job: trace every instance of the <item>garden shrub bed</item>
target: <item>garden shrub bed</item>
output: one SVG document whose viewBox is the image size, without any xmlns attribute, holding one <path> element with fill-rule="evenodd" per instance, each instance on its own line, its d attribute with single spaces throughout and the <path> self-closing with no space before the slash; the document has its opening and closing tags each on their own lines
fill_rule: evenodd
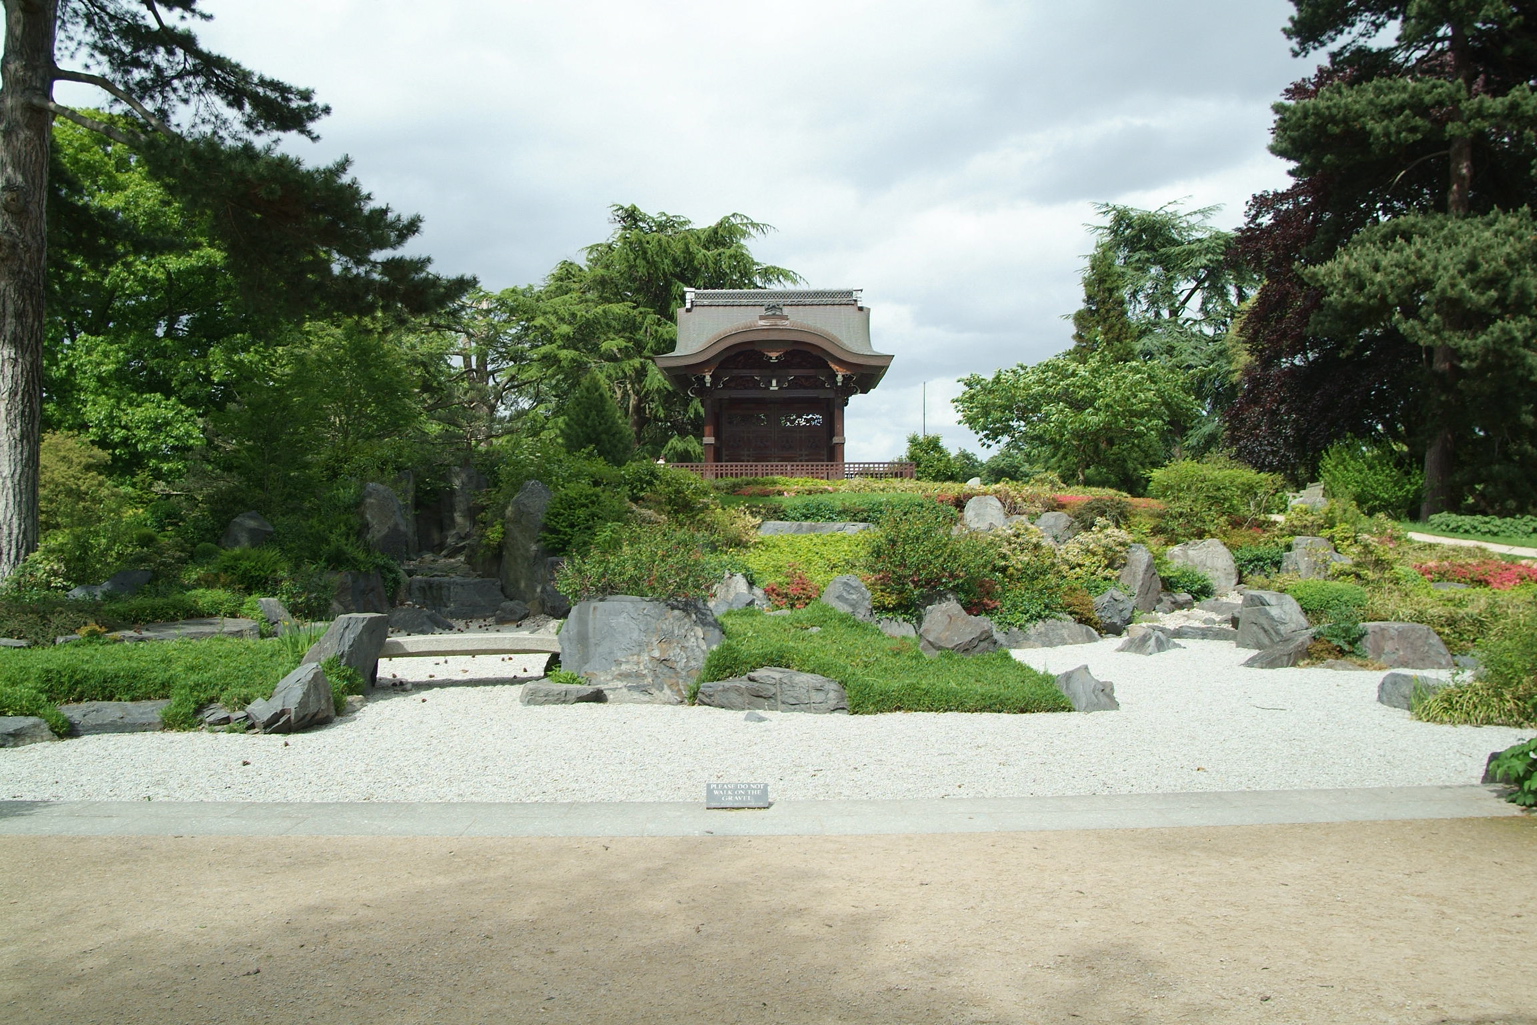
<svg viewBox="0 0 1537 1025">
<path fill-rule="evenodd" d="M 58 637 L 76 633 L 83 627 L 94 624 L 110 631 L 135 628 L 152 623 L 209 617 L 234 617 L 250 611 L 254 601 L 224 589 L 202 588 L 161 596 L 140 596 L 104 601 L 73 600 L 57 597 L 29 601 L 17 600 L 0 601 L 0 636 L 26 640 L 39 647 L 52 646 Z"/>
<path fill-rule="evenodd" d="M 741 557 L 755 584 L 764 587 L 789 585 L 796 573 L 802 574 L 820 589 L 824 589 L 833 578 L 845 574 L 859 574 L 863 569 L 867 541 L 859 534 L 833 534 L 771 535 L 757 538 Z"/>
<path fill-rule="evenodd" d="M 73 702 L 171 699 L 161 719 L 168 729 L 191 729 L 199 725 L 197 712 L 215 701 L 237 711 L 253 701 L 269 697 L 278 681 L 298 665 L 303 650 L 280 639 L 254 641 L 230 638 L 212 638 L 203 640 L 127 643 L 87 640 L 53 647 L 0 652 L 0 715 L 41 715 L 59 735 L 69 728 L 55 706 Z M 339 700 L 362 683 L 355 674 L 335 673 L 336 666 L 326 666 Z"/>
<path fill-rule="evenodd" d="M 785 615 L 769 615 L 753 609 L 731 612 L 721 618 L 728 640 L 709 654 L 701 681 L 712 681 L 740 676 L 764 666 L 778 666 L 830 677 L 845 686 L 851 714 L 894 712 L 986 712 L 1013 713 L 1072 711 L 1072 706 L 1056 687 L 1053 677 L 1021 664 L 1004 651 L 977 656 L 963 656 L 945 652 L 933 658 L 924 655 L 913 640 L 889 638 L 874 626 L 825 605 L 817 604 Z"/>
</svg>

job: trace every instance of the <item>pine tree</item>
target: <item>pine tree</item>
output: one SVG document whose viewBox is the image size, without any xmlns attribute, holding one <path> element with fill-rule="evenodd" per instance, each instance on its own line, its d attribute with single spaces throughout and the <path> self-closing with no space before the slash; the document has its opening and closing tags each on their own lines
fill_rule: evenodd
<svg viewBox="0 0 1537 1025">
<path fill-rule="evenodd" d="M 38 470 L 48 263 L 46 223 L 71 214 L 51 207 L 64 197 L 51 187 L 51 127 L 59 117 L 133 150 L 149 171 L 188 210 L 206 217 L 248 302 L 279 315 L 322 310 L 358 313 L 384 306 L 430 310 L 469 286 L 429 274 L 426 259 L 378 255 L 396 249 L 417 232 L 419 221 L 377 206 L 348 174 L 346 160 L 313 169 L 270 145 L 273 137 L 291 134 L 314 139 L 313 124 L 328 112 L 309 91 L 263 76 L 202 47 L 187 23 L 209 16 L 192 0 L 4 0 L 6 35 L 0 83 L 0 579 L 6 578 L 35 547 L 38 539 Z M 53 98 L 53 84 L 61 80 L 97 87 L 114 113 L 107 118 L 63 105 Z M 82 67 L 70 70 L 57 64 L 62 55 Z"/>
<path fill-rule="evenodd" d="M 1252 359 L 1229 428 L 1240 454 L 1264 468 L 1307 473 L 1327 446 L 1349 436 L 1408 442 L 1423 455 L 1425 487 L 1421 516 L 1469 503 L 1504 511 L 1537 504 L 1537 443 L 1533 336 L 1530 328 L 1532 257 L 1521 241 L 1537 191 L 1537 95 L 1537 4 L 1502 0 L 1298 0 L 1288 30 L 1299 56 L 1329 48 L 1329 62 L 1310 79 L 1292 87 L 1277 112 L 1273 151 L 1293 162 L 1297 186 L 1255 199 L 1240 249 L 1267 278 L 1242 328 Z"/>
<path fill-rule="evenodd" d="M 616 403 L 611 388 L 597 374 L 589 374 L 581 382 L 563 407 L 561 434 L 563 444 L 568 451 L 576 453 L 591 449 L 602 459 L 615 466 L 623 465 L 633 454 L 635 446 L 631 430 Z"/>
</svg>

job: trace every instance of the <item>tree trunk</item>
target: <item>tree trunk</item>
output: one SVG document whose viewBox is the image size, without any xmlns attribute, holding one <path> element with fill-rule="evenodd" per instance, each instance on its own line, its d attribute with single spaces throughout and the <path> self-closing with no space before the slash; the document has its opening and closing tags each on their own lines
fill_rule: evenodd
<svg viewBox="0 0 1537 1025">
<path fill-rule="evenodd" d="M 9 577 L 38 544 L 38 496 L 46 274 L 46 200 L 50 157 L 52 116 L 43 106 L 51 97 L 57 0 L 5 0 L 6 40 L 0 75 L 0 582 Z"/>
<path fill-rule="evenodd" d="M 1431 388 L 1436 392 L 1432 400 L 1435 411 L 1435 423 L 1424 461 L 1424 490 L 1420 515 L 1422 520 L 1438 512 L 1449 511 L 1452 507 L 1452 476 L 1454 469 L 1454 436 L 1450 420 L 1455 404 L 1454 388 L 1458 367 L 1457 354 L 1451 346 L 1443 344 L 1435 347 L 1432 358 Z M 1470 210 L 1473 173 L 1473 150 L 1471 136 L 1455 135 L 1449 141 L 1449 173 L 1447 199 L 1447 215 L 1454 218 L 1467 216 Z M 1453 77 L 1467 85 L 1470 78 L 1464 31 L 1456 24 L 1452 25 L 1450 53 Z M 1452 123 L 1464 121 L 1464 113 L 1459 108 L 1453 112 Z"/>
</svg>

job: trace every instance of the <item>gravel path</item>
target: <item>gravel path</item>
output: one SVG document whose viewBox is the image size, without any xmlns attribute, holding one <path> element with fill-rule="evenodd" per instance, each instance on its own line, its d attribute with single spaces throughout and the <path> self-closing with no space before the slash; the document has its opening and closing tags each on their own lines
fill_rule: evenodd
<svg viewBox="0 0 1537 1025">
<path fill-rule="evenodd" d="M 1380 672 L 1244 669 L 1237 665 L 1251 653 L 1219 641 L 1183 641 L 1187 648 L 1148 657 L 1114 652 L 1115 638 L 1089 645 L 1015 652 L 1022 661 L 1056 673 L 1086 662 L 1098 677 L 1115 681 L 1121 711 L 1091 714 L 892 714 L 873 716 L 777 715 L 759 724 L 717 709 L 628 705 L 522 706 L 519 685 L 496 681 L 540 671 L 535 658 L 396 659 L 381 664 L 381 673 L 428 685 L 376 696 L 359 712 L 325 728 L 288 737 L 203 733 L 164 733 L 90 737 L 0 751 L 0 798 L 303 801 L 696 801 L 707 781 L 768 782 L 775 799 L 885 799 L 1472 784 L 1478 782 L 1488 753 L 1532 736 L 1529 730 L 1430 725 L 1374 701 Z"/>
</svg>

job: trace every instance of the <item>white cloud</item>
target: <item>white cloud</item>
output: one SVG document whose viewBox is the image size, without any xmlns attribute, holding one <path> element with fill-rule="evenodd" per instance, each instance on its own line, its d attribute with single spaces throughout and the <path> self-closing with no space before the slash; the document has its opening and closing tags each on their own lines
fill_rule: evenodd
<svg viewBox="0 0 1537 1025">
<path fill-rule="evenodd" d="M 929 423 L 952 443 L 977 448 L 949 408 L 956 377 L 1050 356 L 1069 342 L 1065 315 L 1079 304 L 1077 278 L 1095 200 L 1154 206 L 1188 195 L 1191 205 L 1225 204 L 1220 222 L 1235 225 L 1251 192 L 1285 183 L 1283 165 L 1266 154 L 1271 101 L 1307 68 L 1290 57 L 1280 30 L 1291 9 L 1286 0 L 1171 0 L 1158 4 L 1087 0 L 1068 5 L 1042 0 L 780 0 L 776 3 L 480 0 L 210 0 L 214 21 L 198 28 L 208 44 L 263 72 L 312 87 L 333 109 L 319 145 L 292 144 L 308 160 L 352 154 L 356 174 L 380 201 L 426 216 L 419 246 L 446 272 L 475 274 L 491 288 L 527 283 L 606 234 L 607 204 L 628 202 L 705 221 L 739 210 L 780 229 L 754 247 L 761 258 L 797 269 L 815 285 L 865 288 L 878 347 L 898 356 L 881 389 L 851 402 L 848 429 L 852 459 L 893 455 L 920 422 L 919 383 L 929 380 Z"/>
</svg>

